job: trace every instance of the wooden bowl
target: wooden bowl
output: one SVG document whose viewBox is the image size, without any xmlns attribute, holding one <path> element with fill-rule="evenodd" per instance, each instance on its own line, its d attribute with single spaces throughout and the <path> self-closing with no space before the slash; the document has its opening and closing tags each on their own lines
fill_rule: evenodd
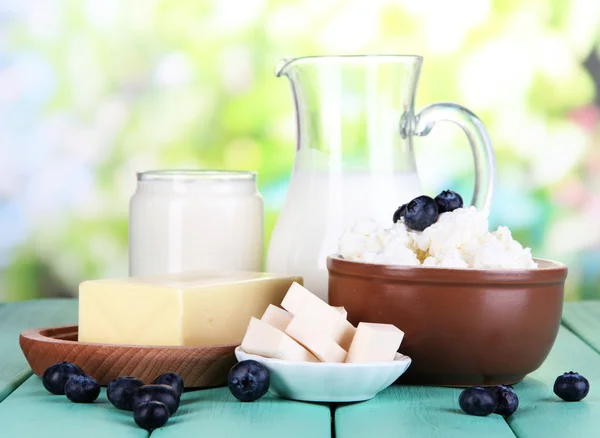
<svg viewBox="0 0 600 438">
<path fill-rule="evenodd" d="M 182 377 L 186 388 L 226 386 L 228 370 L 237 362 L 234 352 L 237 344 L 194 347 L 176 346 L 149 346 L 102 344 L 78 342 L 78 326 L 64 326 L 29 330 L 21 333 L 19 341 L 21 349 L 34 373 L 39 376 L 52 364 L 63 361 L 73 362 L 104 386 L 113 379 L 120 376 L 133 376 L 141 379 L 146 383 L 150 383 L 159 375 L 168 372 L 175 372 Z"/>
<path fill-rule="evenodd" d="M 399 352 L 409 355 L 414 361 L 408 371 L 401 377 L 400 382 L 435 385 L 456 386 L 514 384 L 539 367 L 548 355 L 556 338 L 560 324 L 567 267 L 559 263 L 538 259 L 539 269 L 521 270 L 492 270 L 458 269 L 381 265 L 348 261 L 337 257 L 330 257 L 328 261 L 329 277 L 329 303 L 334 306 L 344 306 L 348 313 L 348 320 L 354 324 L 361 321 L 394 324 L 406 333 Z"/>
</svg>

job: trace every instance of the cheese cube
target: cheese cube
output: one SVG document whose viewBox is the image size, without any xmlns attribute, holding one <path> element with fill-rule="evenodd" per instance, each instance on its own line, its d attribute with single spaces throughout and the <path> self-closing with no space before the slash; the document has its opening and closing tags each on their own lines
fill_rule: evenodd
<svg viewBox="0 0 600 438">
<path fill-rule="evenodd" d="M 314 325 L 312 319 L 306 314 L 295 315 L 285 330 L 285 332 L 305 347 L 322 362 L 344 362 L 347 352 L 336 343 L 333 339 L 322 332 L 318 326 Z"/>
<path fill-rule="evenodd" d="M 343 318 L 336 327 L 334 331 L 331 335 L 334 341 L 347 351 L 348 351 L 355 335 L 356 329 L 350 322 Z"/>
<path fill-rule="evenodd" d="M 313 294 L 301 285 L 293 283 L 282 302 L 282 306 L 295 316 L 310 317 L 311 324 L 306 324 L 318 329 L 321 335 L 330 337 L 340 346 L 347 351 L 354 337 L 355 327 L 346 320 L 347 313 L 344 307 L 332 307 Z"/>
<path fill-rule="evenodd" d="M 259 355 L 265 357 L 293 361 L 301 361 L 318 362 L 317 358 L 286 334 L 266 323 L 253 317 L 252 316 L 247 331 L 241 343 L 241 349 L 251 354 Z"/>
<path fill-rule="evenodd" d="M 355 334 L 346 359 L 346 363 L 354 363 L 377 362 L 393 361 L 396 353 L 400 346 L 404 336 L 404 332 L 390 324 L 381 324 L 360 322 L 357 327 Z"/>
<path fill-rule="evenodd" d="M 298 278 L 254 272 L 192 272 L 180 274 L 170 274 L 150 277 L 84 281 L 79 287 L 79 338 L 80 342 L 173 346 L 178 345 L 193 346 L 223 344 L 237 344 L 241 342 L 251 317 L 260 317 L 270 304 L 279 305 L 291 284 L 302 280 Z"/>
<path fill-rule="evenodd" d="M 270 304 L 265 311 L 261 319 L 261 320 L 275 328 L 284 332 L 286 328 L 291 321 L 293 317 L 289 312 L 271 304 Z"/>
<path fill-rule="evenodd" d="M 305 315 L 310 315 L 314 325 L 318 326 L 322 333 L 332 334 L 336 333 L 340 330 L 338 327 L 343 318 L 340 312 L 323 301 L 298 283 L 293 283 L 280 305 L 294 316 Z"/>
<path fill-rule="evenodd" d="M 334 307 L 342 316 L 342 318 L 347 319 L 347 312 L 345 308 L 346 307 L 340 306 L 342 307 Z"/>
</svg>

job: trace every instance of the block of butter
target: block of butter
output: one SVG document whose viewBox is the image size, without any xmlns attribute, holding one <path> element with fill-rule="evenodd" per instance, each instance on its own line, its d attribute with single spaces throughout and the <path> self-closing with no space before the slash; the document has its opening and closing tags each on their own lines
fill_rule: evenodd
<svg viewBox="0 0 600 438">
<path fill-rule="evenodd" d="M 252 272 L 195 272 L 180 274 L 171 274 L 152 277 L 98 280 L 81 282 L 79 289 L 79 342 L 173 346 L 177 345 L 192 346 L 241 343 L 251 317 L 260 317 L 270 304 L 279 305 L 292 283 L 302 283 L 302 278 Z"/>
</svg>

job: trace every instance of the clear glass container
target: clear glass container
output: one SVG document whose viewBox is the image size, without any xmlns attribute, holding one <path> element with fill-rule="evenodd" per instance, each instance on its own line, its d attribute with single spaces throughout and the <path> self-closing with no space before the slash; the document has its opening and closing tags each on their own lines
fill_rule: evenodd
<svg viewBox="0 0 600 438">
<path fill-rule="evenodd" d="M 252 172 L 184 170 L 158 170 L 139 173 L 137 177 L 137 189 L 130 202 L 129 223 L 129 271 L 131 276 L 143 276 L 167 273 L 176 273 L 195 270 L 230 270 L 263 271 L 263 200 L 257 188 L 256 174 Z"/>
<path fill-rule="evenodd" d="M 271 238 L 267 259 L 267 270 L 304 276 L 305 286 L 327 301 L 327 256 L 337 252 L 337 242 L 343 231 L 360 217 L 373 218 L 383 225 L 391 226 L 393 214 L 397 207 L 423 193 L 416 167 L 413 149 L 413 138 L 428 134 L 437 122 L 450 121 L 462 128 L 470 142 L 475 161 L 475 191 L 471 202 L 479 209 L 488 210 L 491 202 L 495 171 L 493 151 L 489 137 L 481 121 L 467 109 L 452 103 L 435 103 L 415 113 L 414 103 L 422 61 L 420 56 L 374 55 L 370 56 L 318 56 L 283 60 L 276 68 L 276 76 L 289 79 L 295 106 L 297 131 L 295 163 L 285 203 Z"/>
</svg>

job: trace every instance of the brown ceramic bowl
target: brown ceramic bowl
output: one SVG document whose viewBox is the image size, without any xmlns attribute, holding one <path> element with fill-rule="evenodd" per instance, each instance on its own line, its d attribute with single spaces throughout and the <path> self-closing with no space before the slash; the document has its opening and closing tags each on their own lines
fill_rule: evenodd
<svg viewBox="0 0 600 438">
<path fill-rule="evenodd" d="M 398 382 L 433 385 L 458 386 L 512 384 L 518 382 L 541 365 L 551 350 L 559 329 L 567 267 L 560 263 L 537 259 L 539 270 L 475 270 L 379 265 L 348 261 L 337 257 L 328 257 L 329 274 L 329 303 L 334 306 L 345 306 L 351 323 L 370 322 L 394 324 L 406 333 L 400 351 L 413 359 L 412 365 Z"/>
</svg>

